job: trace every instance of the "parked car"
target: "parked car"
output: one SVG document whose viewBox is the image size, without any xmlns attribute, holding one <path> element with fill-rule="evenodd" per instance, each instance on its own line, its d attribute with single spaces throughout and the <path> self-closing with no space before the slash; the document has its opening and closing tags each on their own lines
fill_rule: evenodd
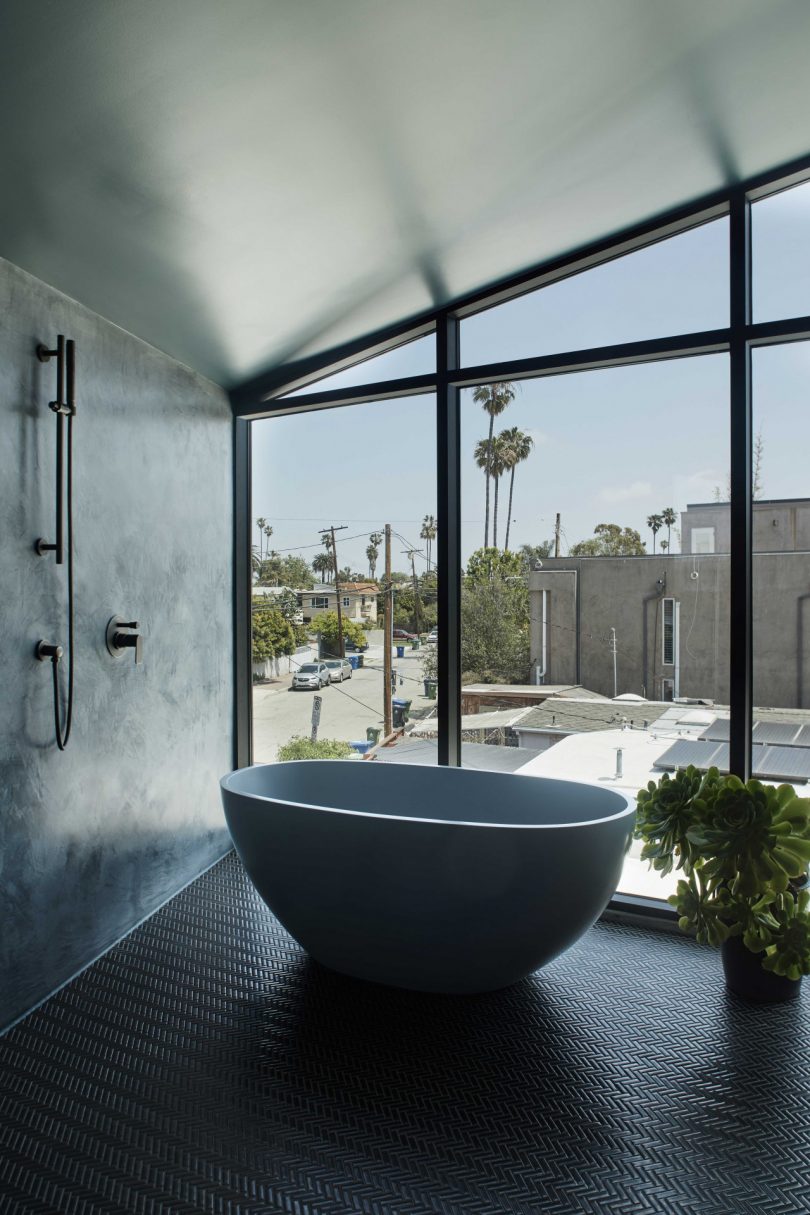
<svg viewBox="0 0 810 1215">
<path fill-rule="evenodd" d="M 438 641 L 438 631 L 435 627 L 427 636 L 427 644 L 436 644 Z"/>
<path fill-rule="evenodd" d="M 330 672 L 326 662 L 304 663 L 293 676 L 291 688 L 319 689 L 331 682 Z"/>
<path fill-rule="evenodd" d="M 325 660 L 325 664 L 329 671 L 331 682 L 342 682 L 345 678 L 352 679 L 353 669 L 351 663 L 347 658 L 342 659 L 338 658 Z"/>
<path fill-rule="evenodd" d="M 401 628 L 394 628 L 392 631 L 392 636 L 394 640 L 406 640 L 411 641 L 417 639 L 417 635 Z"/>
<path fill-rule="evenodd" d="M 356 644 L 353 640 L 347 637 L 344 637 L 344 652 L 363 652 L 369 649 L 368 643 L 360 645 Z"/>
</svg>

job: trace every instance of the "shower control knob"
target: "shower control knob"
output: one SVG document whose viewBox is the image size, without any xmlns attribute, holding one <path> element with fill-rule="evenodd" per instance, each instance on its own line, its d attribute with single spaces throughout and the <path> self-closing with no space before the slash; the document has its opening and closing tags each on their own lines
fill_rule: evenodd
<svg viewBox="0 0 810 1215">
<path fill-rule="evenodd" d="M 109 653 L 114 657 L 120 657 L 130 650 L 134 650 L 134 660 L 137 665 L 143 662 L 143 639 L 140 634 L 133 632 L 124 632 L 125 629 L 134 629 L 138 627 L 138 621 L 124 621 L 120 616 L 113 616 L 108 622 L 106 632 L 106 645 Z"/>
</svg>

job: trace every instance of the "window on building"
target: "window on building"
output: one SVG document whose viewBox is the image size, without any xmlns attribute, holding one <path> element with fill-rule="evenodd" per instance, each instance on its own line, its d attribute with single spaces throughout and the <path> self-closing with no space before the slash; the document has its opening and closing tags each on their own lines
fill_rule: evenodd
<svg viewBox="0 0 810 1215">
<path fill-rule="evenodd" d="M 342 596 L 342 606 L 346 608 L 350 607 L 350 600 L 349 596 Z"/>
<path fill-rule="evenodd" d="M 693 528 L 691 534 L 691 552 L 694 554 L 711 554 L 715 552 L 715 531 L 714 527 L 704 527 L 702 528 Z"/>
<path fill-rule="evenodd" d="M 324 609 L 328 608 L 328 601 L 327 597 L 313 597 L 310 602 L 311 607 L 315 608 Z"/>
<path fill-rule="evenodd" d="M 678 604 L 674 598 L 665 598 L 662 605 L 663 611 L 662 646 L 663 646 L 662 661 L 663 665 L 674 666 L 677 662 L 678 636 Z"/>
</svg>

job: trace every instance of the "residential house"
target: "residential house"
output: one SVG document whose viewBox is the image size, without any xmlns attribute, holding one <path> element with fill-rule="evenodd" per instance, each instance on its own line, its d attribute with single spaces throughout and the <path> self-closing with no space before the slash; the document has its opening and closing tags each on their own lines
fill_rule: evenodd
<svg viewBox="0 0 810 1215">
<path fill-rule="evenodd" d="M 339 585 L 341 613 L 344 620 L 350 620 L 366 628 L 376 627 L 377 617 L 377 598 L 379 591 L 377 584 L 372 582 L 346 582 Z M 316 622 L 318 617 L 328 612 L 337 610 L 338 598 L 334 585 L 321 583 L 308 590 L 300 590 L 296 592 L 302 612 L 304 623 Z"/>
</svg>

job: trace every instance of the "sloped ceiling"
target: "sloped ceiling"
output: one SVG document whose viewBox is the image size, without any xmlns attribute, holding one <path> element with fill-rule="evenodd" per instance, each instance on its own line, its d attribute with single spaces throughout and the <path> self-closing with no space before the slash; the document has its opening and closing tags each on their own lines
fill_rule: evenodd
<svg viewBox="0 0 810 1215">
<path fill-rule="evenodd" d="M 402 319 L 739 179 L 810 152 L 810 5 L 804 0 L 225 0 L 4 0 L 0 14 L 0 254 L 225 386 Z"/>
</svg>

